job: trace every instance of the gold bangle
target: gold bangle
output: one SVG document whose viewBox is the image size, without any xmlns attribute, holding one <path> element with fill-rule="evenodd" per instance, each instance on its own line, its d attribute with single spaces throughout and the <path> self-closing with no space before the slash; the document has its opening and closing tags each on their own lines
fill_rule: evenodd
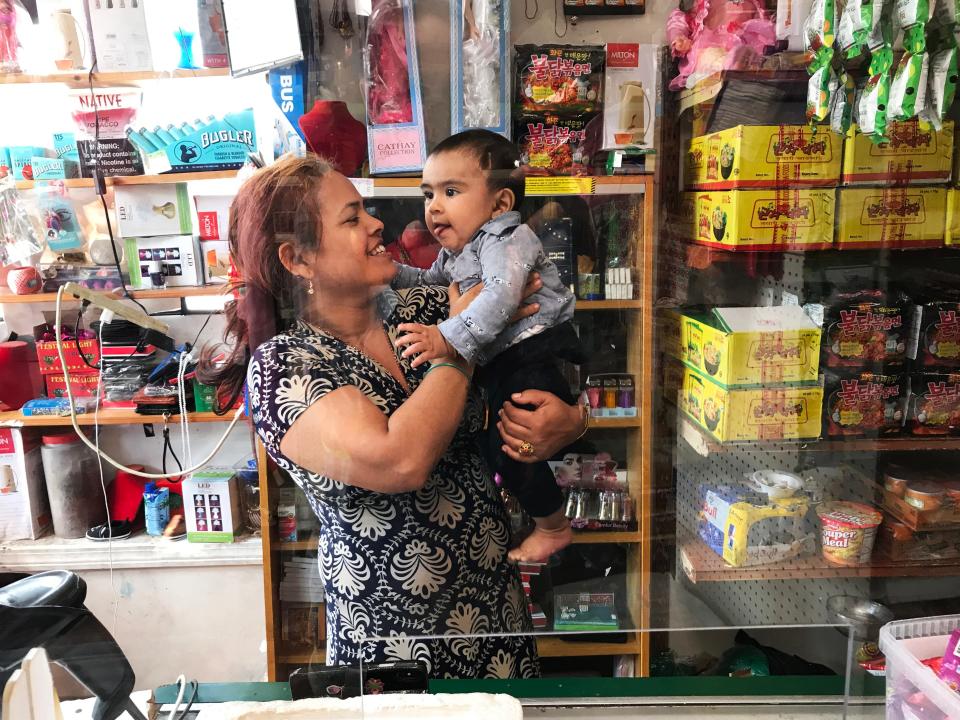
<svg viewBox="0 0 960 720">
<path fill-rule="evenodd" d="M 579 405 L 583 421 L 583 428 L 581 432 L 574 442 L 575 442 L 583 438 L 589 429 L 590 411 L 588 405 L 580 403 Z"/>
</svg>

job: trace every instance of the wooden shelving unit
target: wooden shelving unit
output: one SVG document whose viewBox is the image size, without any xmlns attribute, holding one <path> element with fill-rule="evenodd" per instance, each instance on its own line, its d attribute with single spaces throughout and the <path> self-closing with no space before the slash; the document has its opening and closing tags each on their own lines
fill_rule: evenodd
<svg viewBox="0 0 960 720">
<path fill-rule="evenodd" d="M 177 69 L 166 71 L 114 72 L 94 72 L 91 79 L 88 71 L 59 72 L 46 74 L 32 74 L 12 73 L 0 74 L 0 85 L 65 83 L 72 85 L 88 85 L 92 78 L 94 85 L 121 84 L 134 82 L 176 79 L 223 77 L 230 77 L 229 69 L 196 68 L 191 70 Z"/>
<path fill-rule="evenodd" d="M 107 177 L 106 182 L 108 186 L 164 184 L 210 180 L 234 179 L 237 175 L 237 170 L 222 170 L 218 171 L 187 173 L 171 173 L 156 175 L 136 175 Z M 66 188 L 94 188 L 93 178 L 74 178 L 60 181 L 49 181 L 63 183 Z M 38 185 L 34 181 L 20 180 L 15 183 L 18 190 L 33 190 Z"/>
<path fill-rule="evenodd" d="M 130 292 L 136 300 L 143 300 L 178 299 L 192 297 L 212 297 L 228 294 L 228 286 L 221 284 L 190 287 L 173 287 L 155 290 L 134 290 Z M 0 304 L 23 304 L 56 303 L 57 292 L 20 295 L 13 293 L 7 288 L 0 288 Z M 71 303 L 80 302 L 77 298 L 64 294 L 63 303 Z M 118 297 L 123 300 L 123 295 Z"/>
<path fill-rule="evenodd" d="M 734 567 L 727 564 L 705 544 L 700 539 L 689 539 L 681 544 L 679 551 L 681 566 L 692 583 L 711 582 L 727 582 L 749 580 L 821 579 L 830 578 L 899 578 L 922 577 L 952 577 L 960 575 L 960 559 L 920 562 L 891 560 L 876 549 L 870 564 L 848 567 L 830 565 L 819 554 L 780 562 L 748 567 Z"/>
<path fill-rule="evenodd" d="M 72 425 L 70 416 L 24 416 L 18 411 L 0 412 L 0 427 L 59 427 Z M 138 414 L 133 409 L 103 409 L 98 413 L 97 422 L 101 425 L 126 425 L 163 423 L 163 416 Z M 218 423 L 229 422 L 233 417 L 233 412 L 223 416 L 219 416 L 212 412 L 193 412 L 188 414 L 189 423 Z M 91 412 L 77 415 L 78 424 L 82 426 L 90 426 L 94 425 L 95 414 Z M 173 414 L 170 423 L 179 423 L 179 415 Z"/>
<path fill-rule="evenodd" d="M 642 308 L 642 301 L 638 299 L 633 300 L 577 300 L 576 307 L 576 311 L 609 311 L 632 310 L 638 310 Z"/>
</svg>

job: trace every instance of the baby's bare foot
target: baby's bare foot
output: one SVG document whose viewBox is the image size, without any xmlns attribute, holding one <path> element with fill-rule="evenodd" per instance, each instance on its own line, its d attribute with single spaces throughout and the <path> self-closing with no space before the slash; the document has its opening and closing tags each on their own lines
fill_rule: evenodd
<svg viewBox="0 0 960 720">
<path fill-rule="evenodd" d="M 553 530 L 548 530 L 537 527 L 532 532 L 519 546 L 508 553 L 508 557 L 511 562 L 545 563 L 551 556 L 564 548 L 571 543 L 573 535 L 572 530 L 568 524 L 563 527 Z"/>
</svg>

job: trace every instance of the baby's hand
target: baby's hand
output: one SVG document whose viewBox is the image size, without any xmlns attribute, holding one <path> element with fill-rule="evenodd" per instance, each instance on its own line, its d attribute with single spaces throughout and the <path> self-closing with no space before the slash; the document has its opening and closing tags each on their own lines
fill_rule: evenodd
<svg viewBox="0 0 960 720">
<path fill-rule="evenodd" d="M 396 340 L 396 347 L 407 346 L 401 356 L 405 358 L 417 355 L 410 365 L 415 368 L 428 361 L 450 358 L 454 358 L 458 355 L 455 350 L 446 340 L 436 325 L 425 325 L 414 323 L 399 324 L 398 329 L 406 334 Z"/>
</svg>

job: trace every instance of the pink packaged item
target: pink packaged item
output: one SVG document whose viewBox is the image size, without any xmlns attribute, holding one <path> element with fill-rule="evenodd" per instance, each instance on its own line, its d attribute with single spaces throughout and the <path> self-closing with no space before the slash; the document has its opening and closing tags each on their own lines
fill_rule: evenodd
<svg viewBox="0 0 960 720">
<path fill-rule="evenodd" d="M 954 692 L 960 692 L 960 627 L 951 633 L 938 673 L 938 677 L 948 685 L 949 685 Z"/>
</svg>

